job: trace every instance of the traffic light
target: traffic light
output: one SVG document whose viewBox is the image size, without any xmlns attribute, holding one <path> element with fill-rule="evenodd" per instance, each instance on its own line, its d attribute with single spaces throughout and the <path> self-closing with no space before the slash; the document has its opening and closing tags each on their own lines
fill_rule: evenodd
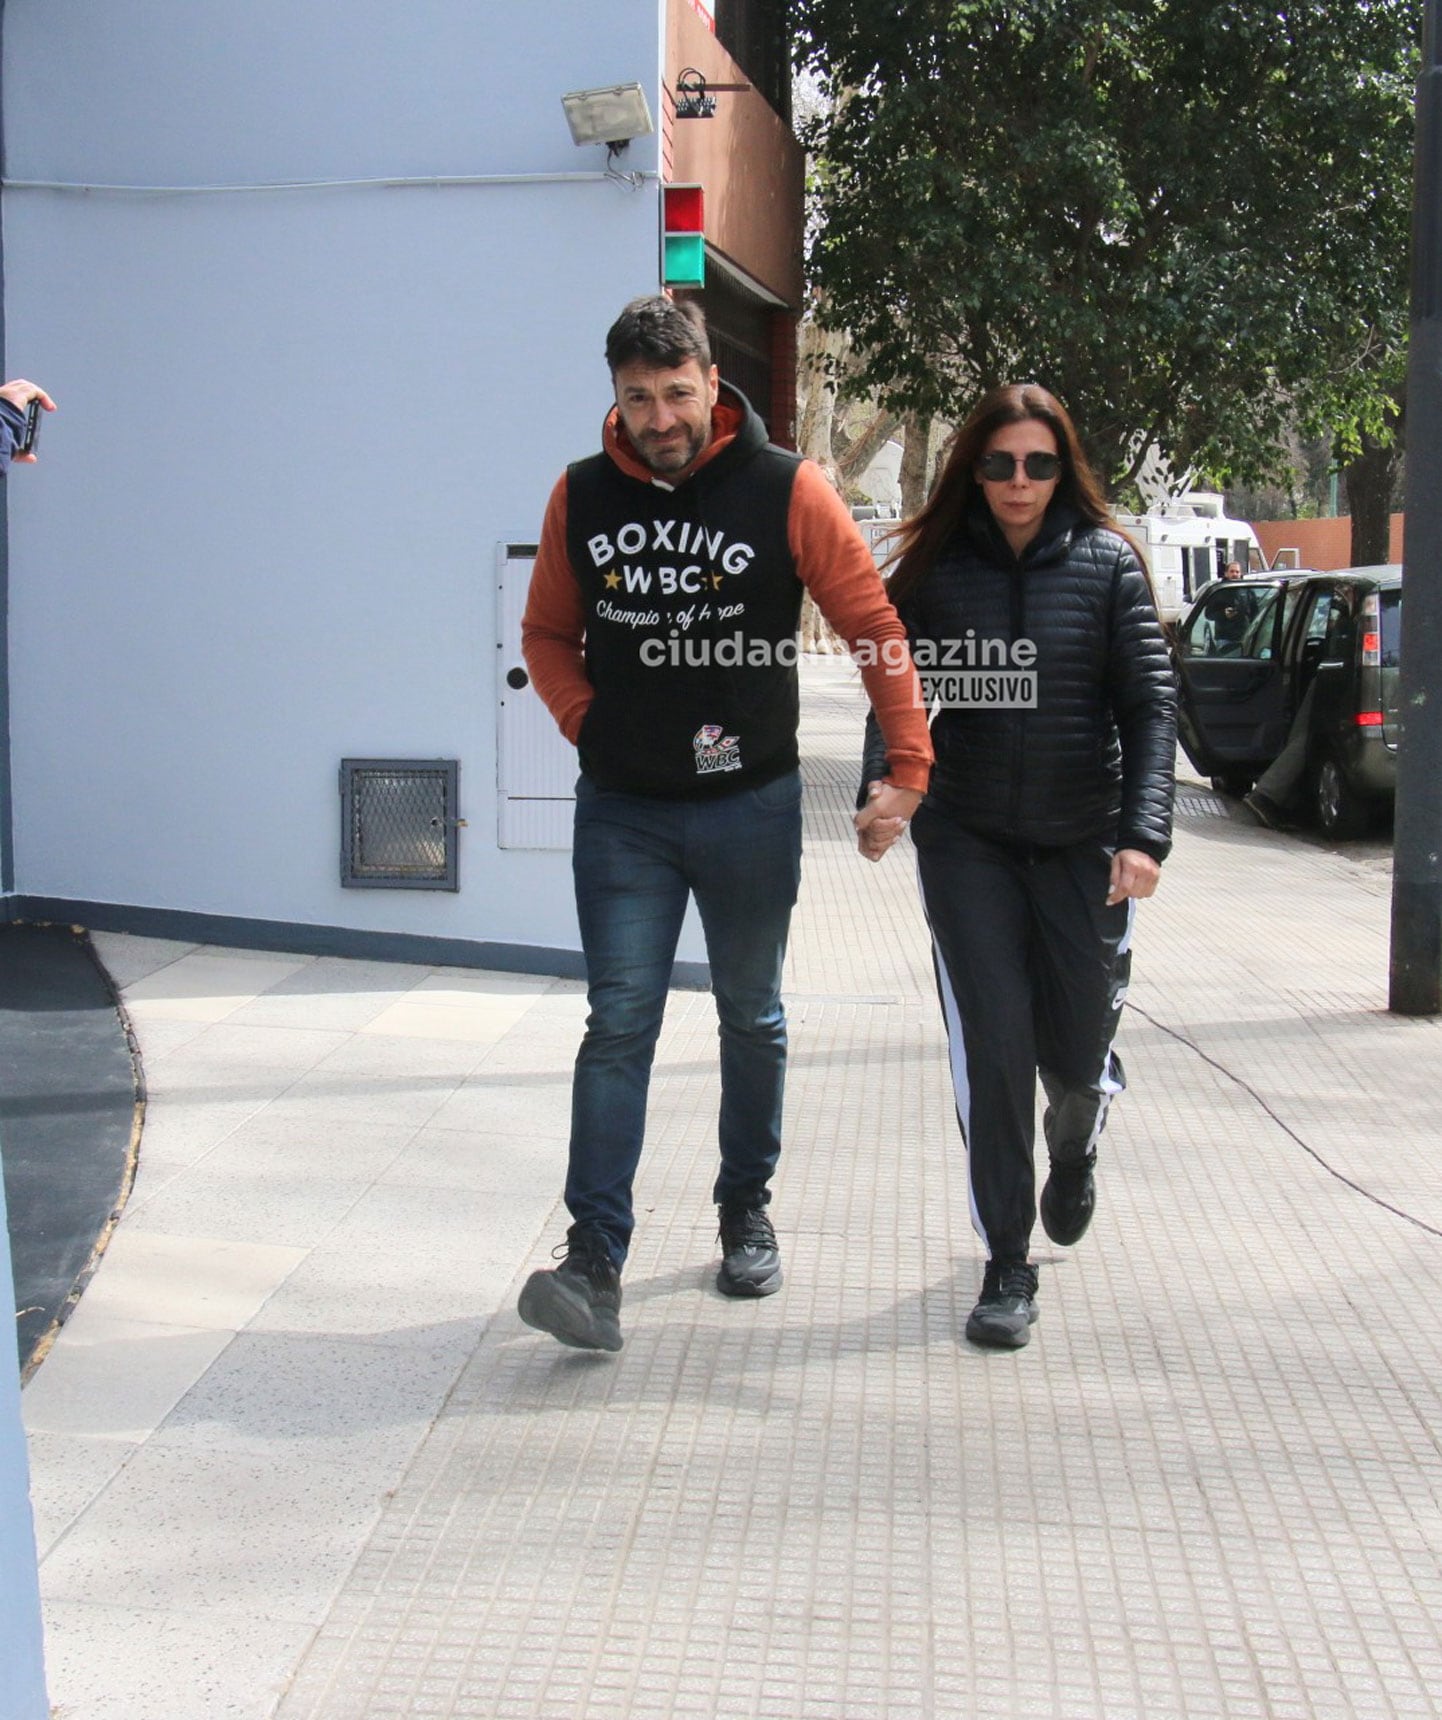
<svg viewBox="0 0 1442 1720">
<path fill-rule="evenodd" d="M 705 278 L 704 191 L 700 184 L 670 184 L 662 186 L 662 285 L 669 287 L 703 287 Z"/>
</svg>

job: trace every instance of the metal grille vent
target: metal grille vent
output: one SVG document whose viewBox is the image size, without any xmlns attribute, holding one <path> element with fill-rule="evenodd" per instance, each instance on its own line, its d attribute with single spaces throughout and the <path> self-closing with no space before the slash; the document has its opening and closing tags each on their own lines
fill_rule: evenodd
<svg viewBox="0 0 1442 1720">
<path fill-rule="evenodd" d="M 1175 814 L 1181 818 L 1218 817 L 1225 818 L 1229 816 L 1228 804 L 1221 796 L 1196 789 L 1178 789 L 1175 799 Z"/>
<path fill-rule="evenodd" d="M 341 881 L 344 887 L 458 889 L 457 831 L 466 822 L 457 816 L 459 761 L 350 759 L 341 762 L 340 781 L 342 808 Z"/>
</svg>

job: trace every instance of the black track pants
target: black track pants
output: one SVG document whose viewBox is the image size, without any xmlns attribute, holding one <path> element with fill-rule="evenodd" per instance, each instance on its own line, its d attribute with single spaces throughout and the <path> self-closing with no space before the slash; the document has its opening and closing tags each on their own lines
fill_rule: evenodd
<svg viewBox="0 0 1442 1720">
<path fill-rule="evenodd" d="M 1052 1162 L 1074 1161 L 1094 1151 L 1111 1098 L 1126 1085 L 1113 1044 L 1129 971 L 1134 902 L 1105 905 L 1113 848 L 1097 841 L 1057 849 L 1001 844 L 972 834 L 923 806 L 912 822 L 923 902 L 932 933 L 938 986 L 947 1029 L 958 1119 L 968 1149 L 972 1219 L 992 1259 L 1026 1259 L 1035 1218 L 1034 1115 L 1038 1073 L 1047 1095 L 1046 1134 Z"/>
</svg>

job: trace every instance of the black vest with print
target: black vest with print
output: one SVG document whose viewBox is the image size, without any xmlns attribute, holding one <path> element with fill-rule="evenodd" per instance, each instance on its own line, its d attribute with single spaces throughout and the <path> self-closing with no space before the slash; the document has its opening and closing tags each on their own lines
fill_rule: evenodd
<svg viewBox="0 0 1442 1720">
<path fill-rule="evenodd" d="M 797 635 L 802 589 L 788 543 L 790 500 L 799 458 L 766 442 L 762 422 L 735 390 L 726 392 L 745 408 L 742 425 L 731 444 L 675 489 L 630 477 L 605 453 L 570 466 L 567 475 L 567 548 L 584 604 L 586 667 L 595 695 L 577 739 L 582 770 L 600 788 L 664 797 L 696 798 L 759 785 L 797 768 Z"/>
</svg>

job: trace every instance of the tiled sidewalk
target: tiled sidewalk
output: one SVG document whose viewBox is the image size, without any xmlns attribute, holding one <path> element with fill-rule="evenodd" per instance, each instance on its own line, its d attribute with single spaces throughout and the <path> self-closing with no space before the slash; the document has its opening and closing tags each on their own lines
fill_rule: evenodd
<svg viewBox="0 0 1442 1720">
<path fill-rule="evenodd" d="M 847 835 L 860 699 L 845 665 L 807 664 L 808 854 L 788 984 L 793 1032 L 787 1145 L 775 1206 L 789 1277 L 780 1297 L 734 1305 L 713 1291 L 714 1019 L 708 997 L 676 993 L 661 1046 L 618 1358 L 569 1353 L 518 1323 L 513 1292 L 556 1238 L 569 1067 L 584 1005 L 574 984 L 104 943 L 135 1014 L 153 1098 L 140 1184 L 111 1254 L 25 1399 L 34 1439 L 53 1697 L 68 1720 L 452 1716 L 753 1716 L 759 1720 L 1435 1716 L 1442 1706 L 1441 1179 L 1436 1152 L 1442 1025 L 1385 1015 L 1387 878 L 1374 867 L 1244 826 L 1194 794 L 1158 899 L 1143 910 L 1124 1050 L 1132 1085 L 1107 1131 L 1097 1223 L 1075 1251 L 1039 1243 L 1042 1321 L 1021 1354 L 982 1354 L 957 1338 L 981 1274 L 907 855 L 865 866 Z"/>
</svg>

